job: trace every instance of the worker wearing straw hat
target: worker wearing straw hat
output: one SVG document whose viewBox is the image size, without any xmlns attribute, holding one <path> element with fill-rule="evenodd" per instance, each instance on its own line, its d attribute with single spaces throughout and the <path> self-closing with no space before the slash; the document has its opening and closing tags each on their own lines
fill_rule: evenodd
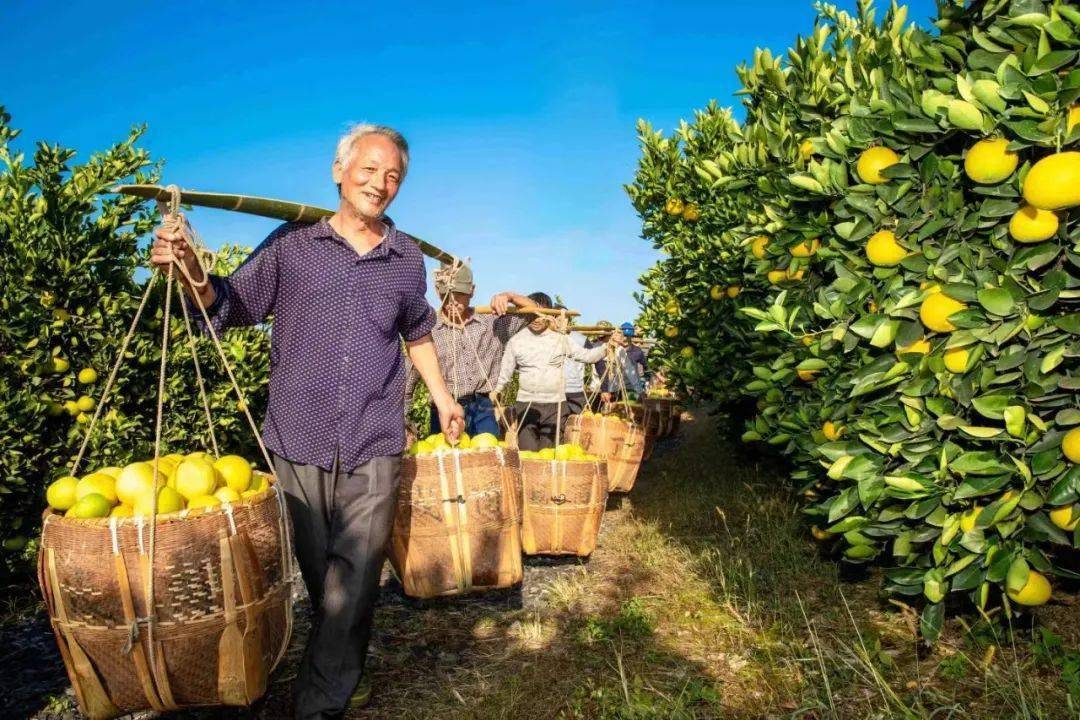
<svg viewBox="0 0 1080 720">
<path fill-rule="evenodd" d="M 450 391 L 465 412 L 465 431 L 472 436 L 483 433 L 499 436 L 500 431 L 492 398 L 505 344 L 527 322 L 527 316 L 505 314 L 511 304 L 522 307 L 531 303 L 526 296 L 510 291 L 498 293 L 490 299 L 491 314 L 476 313 L 470 304 L 475 291 L 472 269 L 465 261 L 444 264 L 435 271 L 435 289 L 442 303 L 431 336 Z M 406 410 L 411 403 L 415 387 L 420 377 L 416 369 L 410 366 L 405 390 Z M 440 433 L 441 426 L 437 409 L 432 407 L 430 433 Z"/>
<path fill-rule="evenodd" d="M 179 261 L 190 301 L 206 308 L 216 329 L 264 323 L 273 317 L 270 356 L 269 401 L 262 439 L 273 454 L 274 471 L 284 490 L 295 531 L 297 557 L 315 615 L 294 690 L 296 718 L 339 718 L 348 706 L 365 703 L 371 691 L 364 670 L 385 547 L 392 529 L 405 436 L 402 405 L 405 378 L 402 340 L 412 364 L 427 384 L 448 437 L 454 441 L 463 427 L 463 412 L 445 386 L 431 334 L 436 315 L 427 302 L 423 258 L 417 245 L 385 215 L 407 173 L 408 145 L 399 132 L 383 126 L 357 125 L 339 140 L 331 174 L 339 192 L 339 209 L 331 218 L 312 224 L 288 223 L 274 230 L 230 276 L 207 275 L 181 232 L 171 223 L 156 230 L 151 261 L 161 269 Z"/>
<path fill-rule="evenodd" d="M 552 328 L 552 319 L 544 315 L 534 315 L 526 327 L 514 335 L 507 344 L 503 357 L 495 392 L 500 393 L 510 382 L 516 370 L 520 376 L 514 412 L 518 425 L 518 445 L 521 450 L 536 451 L 556 445 L 562 407 L 565 403 L 564 378 L 564 363 L 571 359 L 591 364 L 603 358 L 607 346 L 602 346 L 586 349 L 571 343 L 568 337 Z M 552 308 L 552 299 L 544 293 L 537 292 L 527 296 L 532 303 L 543 308 Z"/>
</svg>

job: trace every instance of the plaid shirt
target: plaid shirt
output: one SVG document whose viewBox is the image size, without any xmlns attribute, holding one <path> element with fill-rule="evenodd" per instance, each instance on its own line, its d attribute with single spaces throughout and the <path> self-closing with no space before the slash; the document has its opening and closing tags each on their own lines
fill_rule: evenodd
<svg viewBox="0 0 1080 720">
<path fill-rule="evenodd" d="M 526 317 L 518 315 L 505 315 L 501 317 L 473 313 L 463 326 L 450 324 L 440 312 L 432 333 L 441 371 L 449 391 L 456 399 L 473 394 L 488 394 L 493 390 L 497 379 L 505 345 L 512 336 L 526 324 Z M 405 391 L 406 408 L 412 398 L 420 374 L 409 362 Z"/>
</svg>

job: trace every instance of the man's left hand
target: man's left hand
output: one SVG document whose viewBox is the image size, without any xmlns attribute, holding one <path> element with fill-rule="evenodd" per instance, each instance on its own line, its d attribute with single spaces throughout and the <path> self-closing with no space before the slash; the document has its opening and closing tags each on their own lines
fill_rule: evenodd
<svg viewBox="0 0 1080 720">
<path fill-rule="evenodd" d="M 437 406 L 440 423 L 447 441 L 452 444 L 456 443 L 465 427 L 464 411 L 461 405 L 451 400 L 445 403 L 441 403 Z"/>
<path fill-rule="evenodd" d="M 497 316 L 502 316 L 508 311 L 511 300 L 511 294 L 507 292 L 503 292 L 497 294 L 492 297 L 489 304 L 493 312 Z"/>
</svg>

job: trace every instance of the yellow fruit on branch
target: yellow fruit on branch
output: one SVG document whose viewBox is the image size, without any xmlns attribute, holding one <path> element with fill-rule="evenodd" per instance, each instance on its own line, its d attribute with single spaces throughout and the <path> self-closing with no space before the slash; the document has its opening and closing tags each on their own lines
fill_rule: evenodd
<svg viewBox="0 0 1080 720">
<path fill-rule="evenodd" d="M 957 347 L 946 350 L 943 357 L 945 366 L 950 372 L 957 374 L 961 374 L 965 372 L 967 368 L 969 359 L 969 353 L 967 349 L 962 347 Z"/>
<path fill-rule="evenodd" d="M 908 251 L 897 242 L 895 234 L 888 230 L 881 230 L 870 237 L 865 248 L 866 255 L 871 264 L 880 267 L 893 267 L 897 265 L 908 255 Z"/>
<path fill-rule="evenodd" d="M 1044 210 L 1059 210 L 1080 205 L 1080 151 L 1066 151 L 1047 156 L 1039 160 L 1028 172 L 1023 185 L 1023 197 L 1031 205 Z"/>
<path fill-rule="evenodd" d="M 765 236 L 757 236 L 752 239 L 750 243 L 750 248 L 753 256 L 759 259 L 764 259 L 766 247 L 770 240 Z"/>
<path fill-rule="evenodd" d="M 1074 127 L 1080 124 L 1080 105 L 1074 105 L 1068 110 L 1066 132 L 1071 133 Z"/>
<path fill-rule="evenodd" d="M 889 179 L 881 175 L 881 171 L 899 162 L 899 156 L 892 149 L 882 146 L 869 148 L 861 153 L 857 162 L 856 169 L 861 182 L 869 184 L 885 184 Z"/>
<path fill-rule="evenodd" d="M 91 368 L 84 368 L 79 371 L 77 378 L 80 384 L 91 384 L 97 381 L 98 375 L 95 369 Z"/>
<path fill-rule="evenodd" d="M 671 215 L 677 215 L 681 214 L 684 208 L 683 202 L 677 198 L 669 198 L 665 204 L 664 211 Z"/>
<path fill-rule="evenodd" d="M 826 421 L 822 427 L 822 432 L 828 441 L 835 441 L 839 439 L 844 432 L 845 428 L 841 426 L 837 426 L 833 421 Z"/>
<path fill-rule="evenodd" d="M 819 239 L 815 238 L 808 241 L 803 241 L 792 247 L 790 250 L 791 255 L 795 257 L 804 258 L 811 257 L 817 252 L 820 247 L 820 243 Z"/>
<path fill-rule="evenodd" d="M 980 184 L 997 184 L 1008 178 L 1015 170 L 1019 162 L 1019 156 L 1014 152 L 1008 150 L 1008 140 L 999 138 L 981 140 L 971 147 L 965 156 L 964 165 L 966 175 L 973 181 Z"/>
<path fill-rule="evenodd" d="M 674 326 L 666 326 L 664 333 L 667 338 L 672 339 L 676 338 L 679 334 L 678 328 Z"/>
<path fill-rule="evenodd" d="M 696 204 L 692 203 L 686 203 L 681 214 L 685 220 L 693 222 L 699 220 L 701 215 L 700 210 Z"/>
<path fill-rule="evenodd" d="M 1007 590 L 1008 597 L 1019 605 L 1030 606 L 1037 606 L 1045 604 L 1050 598 L 1052 594 L 1052 589 L 1047 577 L 1034 570 L 1030 570 L 1025 584 L 1019 591 Z"/>
<path fill-rule="evenodd" d="M 805 161 L 810 159 L 814 153 L 814 143 L 808 139 L 801 142 L 798 149 L 801 158 Z"/>
<path fill-rule="evenodd" d="M 726 288 L 726 293 L 729 298 L 734 298 L 738 296 L 742 291 L 742 287 L 738 285 L 731 285 Z"/>
<path fill-rule="evenodd" d="M 717 301 L 722 299 L 725 295 L 724 288 L 717 285 L 715 285 L 710 288 L 710 296 L 712 300 Z"/>
<path fill-rule="evenodd" d="M 55 373 L 63 373 L 68 371 L 70 367 L 70 362 L 63 357 L 57 356 L 52 359 L 51 364 L 51 370 Z"/>
<path fill-rule="evenodd" d="M 682 357 L 688 359 L 693 357 L 695 353 L 693 347 L 689 346 L 685 346 L 681 349 L 680 353 Z"/>
<path fill-rule="evenodd" d="M 1011 237 L 1019 243 L 1035 243 L 1044 241 L 1054 236 L 1059 228 L 1059 218 L 1055 212 L 1027 205 L 1018 210 L 1011 218 L 1009 224 L 1009 232 Z"/>
<path fill-rule="evenodd" d="M 935 332 L 945 333 L 954 331 L 957 327 L 948 320 L 950 316 L 967 308 L 965 304 L 950 297 L 942 292 L 938 292 L 930 295 L 924 299 L 920 307 L 919 315 L 924 326 Z"/>
<path fill-rule="evenodd" d="M 84 395 L 78 398 L 76 405 L 81 412 L 88 412 L 93 410 L 96 404 L 92 398 Z"/>
<path fill-rule="evenodd" d="M 914 353 L 927 355 L 931 350 L 931 344 L 926 338 L 920 338 L 920 339 L 908 344 L 908 345 L 897 348 L 897 354 Z"/>
<path fill-rule="evenodd" d="M 1080 513 L 1076 512 L 1076 505 L 1072 504 L 1058 507 L 1053 509 L 1048 513 L 1050 520 L 1059 528 L 1071 532 L 1080 524 Z"/>
<path fill-rule="evenodd" d="M 1071 463 L 1080 463 L 1080 427 L 1072 429 L 1066 433 L 1062 441 L 1062 452 Z"/>
</svg>

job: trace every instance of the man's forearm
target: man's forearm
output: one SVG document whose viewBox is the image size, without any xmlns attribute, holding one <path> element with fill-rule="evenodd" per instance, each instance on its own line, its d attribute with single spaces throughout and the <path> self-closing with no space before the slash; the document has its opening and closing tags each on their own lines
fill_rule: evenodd
<svg viewBox="0 0 1080 720">
<path fill-rule="evenodd" d="M 200 305 L 205 308 L 209 308 L 217 298 L 215 287 L 197 263 L 194 268 L 189 268 L 188 271 L 196 283 L 202 283 L 201 287 L 195 288 L 184 273 L 178 272 L 181 282 L 188 297 L 197 307 Z"/>
</svg>

